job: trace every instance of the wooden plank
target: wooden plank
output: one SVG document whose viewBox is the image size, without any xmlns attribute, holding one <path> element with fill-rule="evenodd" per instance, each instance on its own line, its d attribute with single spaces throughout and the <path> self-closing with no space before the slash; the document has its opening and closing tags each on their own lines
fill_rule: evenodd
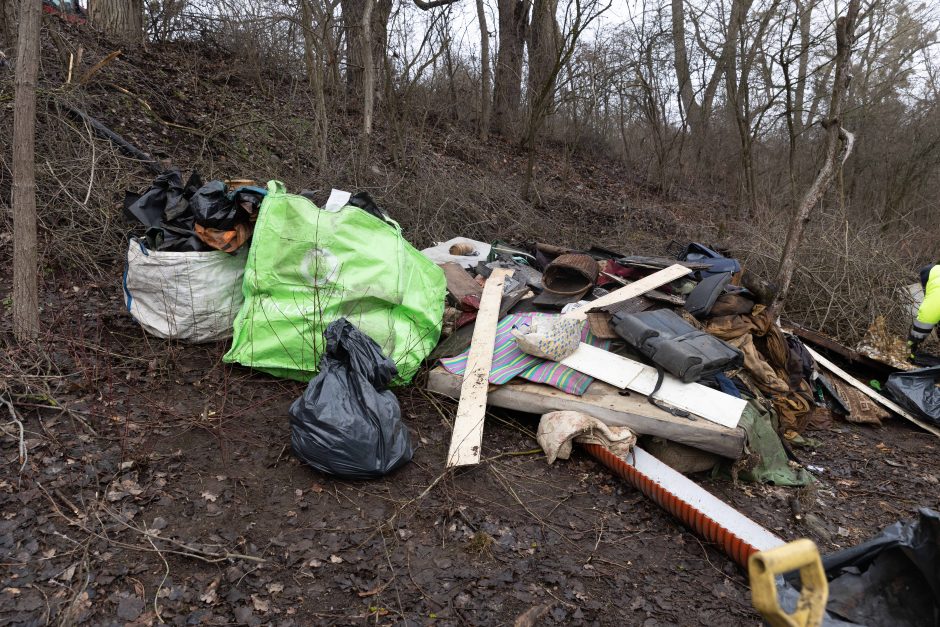
<svg viewBox="0 0 940 627">
<path fill-rule="evenodd" d="M 611 352 L 582 342 L 576 351 L 560 362 L 561 364 L 621 389 L 625 389 L 643 370 L 644 365 Z"/>
<path fill-rule="evenodd" d="M 830 372 L 861 392 L 865 394 L 884 407 L 935 435 L 940 437 L 940 428 L 930 424 L 918 418 L 889 399 L 881 395 L 808 346 L 806 348 L 816 361 L 820 365 Z"/>
<path fill-rule="evenodd" d="M 652 405 L 644 397 L 636 395 L 624 395 L 614 387 L 596 380 L 583 396 L 575 396 L 546 385 L 532 383 L 514 382 L 501 386 L 491 385 L 487 401 L 492 406 L 540 415 L 553 411 L 569 410 L 582 412 L 596 417 L 607 424 L 626 426 L 640 434 L 656 436 L 733 459 L 739 459 L 743 453 L 745 434 L 742 428 L 731 429 L 706 421 L 693 421 L 675 416 Z M 440 366 L 429 372 L 427 390 L 453 398 L 459 397 L 461 386 L 460 377 L 449 373 Z"/>
<path fill-rule="evenodd" d="M 490 373 L 503 288 L 506 279 L 514 273 L 511 269 L 495 268 L 486 282 L 472 338 L 466 369 L 463 378 L 453 432 L 447 459 L 447 467 L 475 464 L 479 462 Z"/>
<path fill-rule="evenodd" d="M 648 396 L 653 392 L 658 376 L 657 369 L 636 361 L 581 342 L 578 350 L 560 363 L 620 389 L 627 389 Z M 697 383 L 685 383 L 667 372 L 655 397 L 676 409 L 683 410 L 717 424 L 730 428 L 736 428 L 747 403 L 743 400 Z"/>
<path fill-rule="evenodd" d="M 439 265 L 444 272 L 447 283 L 447 290 L 458 304 L 467 296 L 474 296 L 481 297 L 483 288 L 461 265 L 451 262 L 447 262 Z"/>
<path fill-rule="evenodd" d="M 882 372 L 885 377 L 898 369 L 853 350 L 841 344 L 835 340 L 818 332 L 791 322 L 785 322 L 782 328 L 785 332 L 791 333 L 804 341 L 812 343 L 835 353 L 852 363 L 856 363 L 866 367 Z"/>
<path fill-rule="evenodd" d="M 602 308 L 640 295 L 691 273 L 690 269 L 678 264 L 674 265 L 643 278 L 593 301 L 586 307 L 574 310 L 564 315 L 564 317 L 584 321 L 586 317 L 587 310 Z"/>
</svg>

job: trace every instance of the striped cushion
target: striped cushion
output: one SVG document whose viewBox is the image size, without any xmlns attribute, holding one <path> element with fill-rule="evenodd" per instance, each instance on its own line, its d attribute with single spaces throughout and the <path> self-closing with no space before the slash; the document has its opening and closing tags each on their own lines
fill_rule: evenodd
<svg viewBox="0 0 940 627">
<path fill-rule="evenodd" d="M 518 348 L 512 334 L 512 329 L 517 326 L 528 325 L 535 321 L 560 317 L 560 314 L 548 314 L 528 312 L 506 316 L 497 326 L 493 360 L 489 381 L 494 384 L 505 384 L 517 376 L 532 382 L 548 384 L 570 394 L 581 396 L 595 379 L 556 362 L 528 355 Z M 461 375 L 465 372 L 469 350 L 457 356 L 441 360 L 441 365 L 452 374 Z M 582 341 L 604 349 L 609 349 L 611 342 L 595 337 L 585 325 L 582 331 Z"/>
</svg>

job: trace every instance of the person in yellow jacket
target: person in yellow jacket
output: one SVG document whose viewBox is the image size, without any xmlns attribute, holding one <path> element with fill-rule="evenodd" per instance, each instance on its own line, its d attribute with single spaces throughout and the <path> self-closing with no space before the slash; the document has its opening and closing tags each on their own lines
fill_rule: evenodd
<svg viewBox="0 0 940 627">
<path fill-rule="evenodd" d="M 919 308 L 915 319 L 910 330 L 908 338 L 908 345 L 910 349 L 910 358 L 914 359 L 914 354 L 920 345 L 930 334 L 940 319 L 940 264 L 933 264 L 920 270 L 920 278 L 924 291 L 924 298 Z"/>
</svg>

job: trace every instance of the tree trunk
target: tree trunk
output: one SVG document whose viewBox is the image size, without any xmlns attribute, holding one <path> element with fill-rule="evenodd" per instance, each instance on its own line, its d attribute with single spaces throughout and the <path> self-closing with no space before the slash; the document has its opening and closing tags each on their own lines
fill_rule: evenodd
<svg viewBox="0 0 940 627">
<path fill-rule="evenodd" d="M 367 47 L 373 70 L 373 82 L 384 71 L 388 32 L 388 22 L 391 12 L 392 0 L 342 0 L 341 4 L 346 34 L 346 77 L 347 95 L 355 105 L 364 95 L 364 78 L 366 63 Z M 368 3 L 370 7 L 369 29 L 370 41 L 367 43 L 362 40 L 363 28 L 363 17 Z"/>
<path fill-rule="evenodd" d="M 498 0 L 498 16 L 499 20 L 498 47 L 493 94 L 493 124 L 496 131 L 505 137 L 512 137 L 518 119 L 521 99 L 522 71 L 529 7 L 529 0 Z"/>
<path fill-rule="evenodd" d="M 20 4 L 17 60 L 15 82 L 13 146 L 13 220 L 14 242 L 13 277 L 13 330 L 18 341 L 34 340 L 39 334 L 37 219 L 35 169 L 35 140 L 36 92 L 40 47 L 39 42 L 41 14 L 41 0 L 25 0 Z"/>
<path fill-rule="evenodd" d="M 491 70 L 490 66 L 489 35 L 485 13 L 484 0 L 476 0 L 477 15 L 481 34 L 481 98 L 480 139 L 484 141 L 488 138 L 490 126 L 492 90 L 490 75 Z"/>
<path fill-rule="evenodd" d="M 141 43 L 144 37 L 143 18 L 143 0 L 91 0 L 89 4 L 89 21 L 97 28 L 111 36 L 126 43 Z"/>
<path fill-rule="evenodd" d="M 6 54 L 11 52 L 16 47 L 16 8 L 17 0 L 0 0 L 0 60 Z"/>
<path fill-rule="evenodd" d="M 317 50 L 317 33 L 315 29 L 314 13 L 312 4 L 313 0 L 301 0 L 301 19 L 303 27 L 304 47 L 304 58 L 309 85 L 313 98 L 315 118 L 316 140 L 318 145 L 319 165 L 321 170 L 327 166 L 327 153 L 329 121 L 325 93 L 325 71 L 323 62 L 324 48 L 328 43 L 326 38 L 319 38 L 319 50 Z"/>
<path fill-rule="evenodd" d="M 561 35 L 556 17 L 558 0 L 533 0 L 532 15 L 529 30 L 528 50 L 529 54 L 528 98 L 530 107 L 539 106 L 549 111 L 553 103 L 554 83 L 557 72 L 555 67 L 560 55 Z M 536 103 L 537 98 L 542 101 Z"/>
<path fill-rule="evenodd" d="M 375 3 L 371 0 L 367 0 L 361 19 L 362 46 L 363 74 L 363 133 L 367 141 L 372 129 L 372 123 L 375 95 L 375 65 L 373 61 L 373 47 L 367 43 L 372 41 L 371 28 L 372 13 Z"/>
<path fill-rule="evenodd" d="M 701 109 L 695 98 L 690 73 L 686 43 L 684 1 L 680 0 L 671 0 L 672 12 L 671 17 L 674 54 L 674 66 L 679 89 L 680 100 L 686 121 L 693 136 L 699 135 L 701 130 Z"/>
<path fill-rule="evenodd" d="M 838 18 L 836 25 L 837 49 L 834 62 L 835 68 L 828 117 L 822 124 L 826 132 L 826 154 L 824 163 L 812 184 L 805 194 L 791 223 L 775 280 L 780 289 L 769 309 L 772 316 L 779 314 L 788 293 L 796 265 L 796 253 L 800 245 L 805 227 L 809 221 L 812 209 L 822 198 L 831 184 L 837 169 L 850 155 L 854 142 L 854 136 L 842 128 L 843 102 L 851 77 L 849 73 L 852 48 L 854 41 L 855 26 L 860 0 L 849 0 L 846 14 Z"/>
</svg>

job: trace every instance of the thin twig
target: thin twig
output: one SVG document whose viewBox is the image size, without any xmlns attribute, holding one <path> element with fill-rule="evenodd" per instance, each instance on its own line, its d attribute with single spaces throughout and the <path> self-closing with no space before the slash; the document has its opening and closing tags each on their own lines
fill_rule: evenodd
<svg viewBox="0 0 940 627">
<path fill-rule="evenodd" d="M 0 402 L 3 402 L 7 406 L 11 419 L 19 429 L 19 440 L 18 445 L 20 465 L 19 474 L 22 475 L 22 473 L 25 468 L 28 458 L 28 452 L 25 443 L 25 433 L 23 424 L 18 417 L 11 401 L 0 396 Z"/>
</svg>

